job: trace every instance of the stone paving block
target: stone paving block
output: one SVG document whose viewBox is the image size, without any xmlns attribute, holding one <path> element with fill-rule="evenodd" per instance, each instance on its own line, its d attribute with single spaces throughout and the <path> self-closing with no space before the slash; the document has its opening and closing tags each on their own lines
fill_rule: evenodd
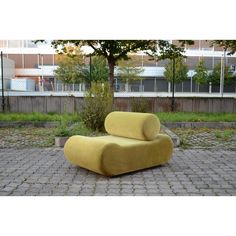
<svg viewBox="0 0 236 236">
<path fill-rule="evenodd" d="M 121 193 L 120 196 L 134 196 L 134 194 L 132 193 Z"/>
<path fill-rule="evenodd" d="M 25 196 L 26 192 L 18 191 L 13 191 L 11 194 L 11 195 L 16 196 Z M 1 197 L 1 192 L 0 195 Z"/>
<path fill-rule="evenodd" d="M 92 195 L 96 196 L 101 195 L 99 196 L 104 196 L 108 193 L 105 191 L 96 191 L 92 193 L 94 194 Z"/>
<path fill-rule="evenodd" d="M 111 196 L 116 197 L 122 195 L 118 192 L 119 193 L 107 193 L 106 196 L 113 197 Z"/>
<path fill-rule="evenodd" d="M 0 190 L 0 196 L 7 196 L 11 195 L 12 191 L 4 191 Z"/>
<path fill-rule="evenodd" d="M 37 196 L 94 196 L 189 196 L 236 196 L 236 155 L 234 150 L 213 150 L 191 149 L 187 150 L 175 149 L 173 157 L 169 163 L 163 166 L 111 178 L 99 175 L 82 168 L 72 166 L 64 159 L 63 149 L 47 148 L 42 149 L 38 148 L 30 148 L 26 149 L 1 149 L 0 156 L 0 196 L 7 195 L 20 196 L 22 195 Z"/>
<path fill-rule="evenodd" d="M 96 192 L 92 195 L 95 196 L 106 196 L 106 193 L 102 193 Z"/>
</svg>

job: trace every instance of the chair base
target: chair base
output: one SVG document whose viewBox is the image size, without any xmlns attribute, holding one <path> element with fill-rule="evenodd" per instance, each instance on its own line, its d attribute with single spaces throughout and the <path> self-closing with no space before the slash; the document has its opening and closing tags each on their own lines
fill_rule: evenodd
<svg viewBox="0 0 236 236">
<path fill-rule="evenodd" d="M 120 137 L 110 135 L 106 136 L 95 137 L 73 136 L 67 141 L 64 148 L 65 158 L 73 164 L 106 176 L 114 176 L 130 172 L 148 168 L 164 164 L 168 162 L 171 157 L 173 150 L 173 143 L 170 137 L 164 134 L 159 134 L 153 141 L 144 141 Z"/>
</svg>

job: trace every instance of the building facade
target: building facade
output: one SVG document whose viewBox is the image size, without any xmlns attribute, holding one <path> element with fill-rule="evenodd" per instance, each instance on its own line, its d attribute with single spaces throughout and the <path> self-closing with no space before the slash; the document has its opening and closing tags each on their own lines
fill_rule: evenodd
<svg viewBox="0 0 236 236">
<path fill-rule="evenodd" d="M 54 77 L 54 71 L 57 67 L 59 58 L 54 49 L 50 46 L 50 42 L 43 44 L 36 44 L 30 40 L 0 40 L 0 51 L 3 51 L 5 57 L 15 62 L 15 78 L 20 79 L 27 79 L 35 81 L 35 91 L 62 91 L 66 90 L 82 91 L 84 87 L 80 85 L 64 85 Z M 119 80 L 119 76 L 116 76 L 115 86 L 117 92 L 155 92 L 159 93 L 164 92 L 171 92 L 171 85 L 164 78 L 164 68 L 168 61 L 169 60 L 165 60 L 157 62 L 153 60 L 148 56 L 141 52 L 129 55 L 131 59 L 137 67 L 142 67 L 144 70 L 141 76 L 141 80 L 126 84 Z M 177 84 L 175 88 L 176 92 L 201 92 L 218 93 L 220 89 L 218 86 L 207 84 L 198 86 L 193 79 L 194 71 L 200 59 L 203 58 L 206 66 L 210 72 L 216 64 L 220 63 L 223 55 L 223 52 L 221 48 L 211 47 L 209 41 L 203 40 L 195 40 L 194 45 L 188 46 L 186 48 L 186 54 L 187 58 L 185 60 L 189 70 L 188 73 L 188 80 L 184 81 L 183 83 Z M 235 70 L 236 62 L 236 54 L 230 56 L 226 55 L 226 64 Z M 232 85 L 224 87 L 224 92 L 235 93 L 236 91 L 236 81 Z"/>
</svg>

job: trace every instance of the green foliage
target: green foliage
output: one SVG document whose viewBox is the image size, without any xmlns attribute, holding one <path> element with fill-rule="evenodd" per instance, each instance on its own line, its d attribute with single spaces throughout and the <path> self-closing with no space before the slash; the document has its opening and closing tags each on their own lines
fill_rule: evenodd
<svg viewBox="0 0 236 236">
<path fill-rule="evenodd" d="M 134 112 L 138 112 L 145 113 L 149 112 L 150 108 L 149 107 L 149 103 L 148 98 L 141 97 L 139 98 L 132 98 L 131 102 L 130 106 L 131 104 L 131 111 Z"/>
<path fill-rule="evenodd" d="M 119 78 L 121 78 L 122 81 L 125 82 L 133 81 L 142 79 L 142 77 L 140 77 L 140 75 L 144 70 L 144 69 L 139 67 L 135 67 L 133 62 L 131 61 L 124 61 L 124 60 L 119 62 L 118 74 Z"/>
<path fill-rule="evenodd" d="M 218 131 L 215 131 L 215 137 L 219 139 L 226 140 L 230 139 L 234 134 L 234 131 L 230 130 L 222 130 L 224 131 L 220 130 L 216 130 Z"/>
<path fill-rule="evenodd" d="M 59 137 L 63 137 L 70 136 L 69 124 L 68 121 L 62 119 L 60 122 L 59 126 L 56 129 L 54 135 L 55 133 L 55 136 Z"/>
<path fill-rule="evenodd" d="M 206 84 L 208 81 L 208 72 L 206 67 L 205 66 L 205 61 L 202 59 L 201 59 L 198 64 L 195 70 L 196 74 L 193 77 L 193 78 L 197 84 Z"/>
<path fill-rule="evenodd" d="M 214 40 L 212 41 L 211 42 L 212 46 L 218 46 L 224 48 L 222 49 L 229 52 L 226 54 L 230 55 L 234 54 L 236 51 L 236 40 Z"/>
<path fill-rule="evenodd" d="M 75 135 L 92 136 L 100 136 L 105 134 L 105 133 L 94 131 L 86 127 L 84 123 L 82 122 L 78 122 L 73 124 L 70 126 L 70 136 Z"/>
<path fill-rule="evenodd" d="M 136 52 L 142 50 L 156 50 L 157 40 L 53 40 L 52 42 L 52 46 L 57 49 L 58 53 L 70 53 L 72 52 L 68 50 L 68 45 L 74 45 L 76 49 L 76 47 L 86 46 L 90 46 L 94 51 L 91 55 L 95 56 L 101 56 L 105 57 L 108 61 L 113 59 L 116 63 L 119 60 L 123 59 L 127 60 L 128 58 L 128 53 L 132 52 Z"/>
<path fill-rule="evenodd" d="M 54 134 L 55 136 L 60 137 L 64 137 L 68 136 L 69 137 L 75 135 L 92 136 L 98 135 L 97 134 L 97 133 L 89 129 L 85 126 L 83 122 L 78 122 L 71 124 L 63 120 L 62 120 L 59 126 L 55 129 Z"/>
<path fill-rule="evenodd" d="M 188 78 L 187 74 L 188 70 L 188 69 L 187 65 L 183 62 L 183 58 L 179 57 L 175 59 L 175 83 L 179 83 L 182 82 Z M 168 81 L 172 82 L 173 80 L 173 61 L 171 60 L 165 67 L 164 76 Z"/>
<path fill-rule="evenodd" d="M 76 114 L 63 113 L 65 114 L 49 113 L 45 114 L 45 113 L 34 112 L 32 113 L 0 113 L 0 121 L 31 121 L 35 122 L 50 121 L 61 121 L 63 118 L 63 120 L 72 121 L 79 121 L 81 118 L 75 113 Z"/>
<path fill-rule="evenodd" d="M 83 121 L 86 126 L 87 127 L 93 130 L 99 131 L 103 131 L 104 129 L 104 124 L 105 118 L 112 110 L 113 102 L 113 98 L 109 88 L 109 84 L 107 83 L 98 83 L 92 82 L 91 87 L 87 92 L 85 95 L 84 100 L 84 105 L 82 113 L 81 111 L 81 116 Z"/>
<path fill-rule="evenodd" d="M 123 59 L 128 60 L 129 59 L 128 54 L 133 53 L 140 51 L 144 51 L 145 53 L 154 57 L 157 55 L 157 49 L 158 49 L 157 45 L 159 45 L 159 51 L 161 55 L 161 59 L 174 57 L 182 55 L 183 49 L 183 44 L 193 44 L 193 41 L 189 40 L 180 40 L 180 46 L 175 46 L 177 45 L 172 44 L 165 40 L 105 40 L 52 40 L 52 46 L 57 49 L 58 53 L 68 54 L 75 53 L 77 47 L 79 48 L 82 46 L 88 46 L 93 49 L 93 53 L 90 55 L 102 56 L 106 58 L 108 63 L 109 69 L 109 77 L 110 89 L 113 94 L 114 80 L 114 68 L 118 61 Z M 74 45 L 74 50 L 71 50 L 71 45 Z M 70 50 L 67 49 L 70 48 Z"/>
<path fill-rule="evenodd" d="M 103 82 L 108 81 L 109 73 L 108 75 L 109 70 L 104 57 L 100 56 L 95 56 L 97 57 L 91 57 L 91 69 L 90 69 L 90 65 L 83 67 L 82 71 L 82 78 L 87 82 L 90 84 L 92 81 L 97 82 Z M 90 72 L 91 70 L 91 82 L 90 79 Z"/>
<path fill-rule="evenodd" d="M 158 40 L 158 45 L 159 49 L 158 51 L 154 50 L 153 50 L 149 53 L 148 53 L 154 60 L 158 61 L 168 59 L 172 59 L 170 60 L 181 57 L 185 57 L 184 55 L 185 49 L 184 45 L 193 45 L 195 41 L 191 40 L 178 40 L 178 45 L 177 45 L 166 40 Z"/>
<path fill-rule="evenodd" d="M 212 82 L 212 84 L 217 85 L 221 84 L 220 83 L 221 67 L 221 63 L 217 63 L 219 64 L 216 64 L 213 70 L 209 75 L 209 82 Z M 233 83 L 235 78 L 235 76 L 232 71 L 231 71 L 229 66 L 225 66 L 224 69 L 224 83 L 225 85 L 229 85 Z"/>
<path fill-rule="evenodd" d="M 59 61 L 58 66 L 58 67 L 54 72 L 57 79 L 65 83 L 79 83 L 83 82 L 83 79 L 81 75 L 81 70 L 83 63 L 82 57 L 81 55 L 77 55 L 75 56 L 66 56 L 61 60 Z"/>
</svg>

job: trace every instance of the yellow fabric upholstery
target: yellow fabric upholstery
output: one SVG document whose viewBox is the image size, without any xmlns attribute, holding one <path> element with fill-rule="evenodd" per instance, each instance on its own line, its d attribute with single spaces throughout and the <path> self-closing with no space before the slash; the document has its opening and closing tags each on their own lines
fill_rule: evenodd
<svg viewBox="0 0 236 236">
<path fill-rule="evenodd" d="M 156 134 L 159 132 L 160 124 L 159 120 L 153 115 L 151 114 L 131 113 L 125 112 L 112 112 L 107 116 L 105 124 L 107 132 L 114 134 L 111 135 L 96 137 L 87 137 L 76 135 L 69 138 L 65 145 L 64 150 L 65 157 L 73 164 L 107 176 L 113 176 L 129 172 L 164 164 L 170 159 L 173 151 L 173 143 L 170 137 L 164 134 Z M 152 126 L 156 130 L 154 131 L 150 130 Z M 134 118 L 134 114 L 138 116 L 138 118 Z M 130 136 L 135 138 L 131 139 Z M 125 116 L 127 117 L 125 122 Z M 153 139 L 149 141 L 148 139 Z"/>
<path fill-rule="evenodd" d="M 154 115 L 149 113 L 144 113 L 124 112 L 112 112 L 106 117 L 105 122 L 105 128 L 107 132 L 108 133 L 112 135 L 143 140 L 153 140 L 159 132 L 160 130 L 160 122 L 158 118 Z"/>
</svg>

